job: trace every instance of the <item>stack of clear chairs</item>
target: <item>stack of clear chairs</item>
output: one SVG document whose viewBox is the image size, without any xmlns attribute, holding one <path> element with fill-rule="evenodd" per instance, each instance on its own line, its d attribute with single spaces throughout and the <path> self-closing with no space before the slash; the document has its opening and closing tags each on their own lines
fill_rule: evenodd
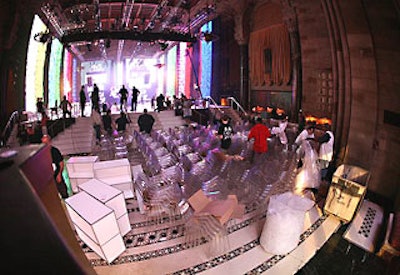
<svg viewBox="0 0 400 275">
<path fill-rule="evenodd" d="M 114 140 L 114 145 L 115 159 L 120 159 L 129 157 L 128 156 L 128 149 L 124 139 L 124 136 L 120 135 L 122 136 L 115 137 Z"/>
<path fill-rule="evenodd" d="M 101 137 L 100 143 L 101 149 L 99 153 L 99 159 L 102 160 L 113 160 L 114 158 L 114 153 L 115 147 L 114 149 L 113 143 L 110 137 L 103 135 Z"/>
<path fill-rule="evenodd" d="M 172 152 L 176 157 L 180 158 L 185 155 L 190 153 L 193 152 L 193 148 L 190 145 L 186 144 L 182 144 L 182 145 L 174 147 Z"/>
<path fill-rule="evenodd" d="M 162 169 L 165 169 L 174 165 L 178 163 L 178 160 L 173 154 L 169 153 L 165 155 L 158 158 L 158 161 Z"/>
<path fill-rule="evenodd" d="M 210 243 L 206 252 L 210 258 L 218 255 L 224 251 L 229 250 L 229 242 L 227 236 L 227 231 L 224 225 L 220 224 L 218 220 L 214 217 L 209 214 L 207 215 L 192 215 L 189 219 L 185 224 L 185 243 L 190 246 L 197 246 L 203 244 L 204 241 Z"/>
<path fill-rule="evenodd" d="M 253 153 L 253 150 L 254 140 L 250 140 L 249 142 L 244 143 L 239 155 L 245 159 L 247 160 L 250 159 Z"/>
<path fill-rule="evenodd" d="M 206 196 L 216 199 L 219 198 L 223 199 L 224 198 L 226 194 L 225 190 L 227 186 L 226 184 L 226 180 L 218 175 L 215 176 L 209 180 L 202 183 L 202 187 L 201 187 Z"/>
<path fill-rule="evenodd" d="M 174 216 L 180 214 L 180 206 L 182 206 L 182 193 L 179 184 L 161 175 L 153 177 L 148 177 L 142 173 L 137 176 L 135 183 L 135 188 L 143 200 L 143 205 L 144 213 L 149 220 L 156 223 L 163 223 L 166 219 L 170 221 L 174 220 Z"/>
<path fill-rule="evenodd" d="M 190 171 L 193 165 L 194 164 L 202 160 L 203 159 L 198 152 L 194 152 L 181 156 L 180 161 L 181 162 L 183 167 L 186 171 Z"/>
<path fill-rule="evenodd" d="M 164 147 L 162 146 L 154 150 L 154 154 L 158 157 L 161 157 L 166 155 L 170 152 Z"/>
</svg>

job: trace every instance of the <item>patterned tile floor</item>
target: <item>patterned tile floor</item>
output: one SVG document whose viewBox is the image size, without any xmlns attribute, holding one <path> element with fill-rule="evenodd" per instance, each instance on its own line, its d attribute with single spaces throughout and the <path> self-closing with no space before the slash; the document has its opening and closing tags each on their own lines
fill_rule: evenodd
<svg viewBox="0 0 400 275">
<path fill-rule="evenodd" d="M 329 223 L 326 215 L 320 215 L 312 220 L 305 228 L 299 243 L 299 247 L 306 247 L 306 253 L 300 249 L 292 253 L 297 257 L 292 257 L 290 253 L 286 255 L 271 255 L 261 249 L 259 241 L 260 232 L 266 215 L 254 209 L 247 208 L 245 217 L 227 226 L 226 237 L 219 239 L 225 242 L 222 252 L 215 253 L 211 250 L 221 246 L 221 242 L 217 244 L 201 238 L 195 243 L 187 243 L 185 237 L 185 215 L 190 216 L 190 208 L 185 214 L 163 219 L 156 224 L 139 213 L 137 203 L 134 199 L 127 200 L 127 207 L 132 227 L 132 231 L 125 236 L 124 240 L 127 250 L 112 263 L 108 264 L 101 259 L 81 241 L 81 245 L 95 271 L 99 274 L 195 274 L 287 274 L 307 275 L 322 274 L 384 274 L 386 269 L 385 262 L 371 253 L 365 258 L 365 252 L 353 245 L 348 253 L 348 242 L 341 238 L 346 226 L 337 226 L 331 229 L 330 237 L 321 243 L 322 248 L 313 247 L 313 237 Z M 129 158 L 134 166 L 142 162 L 141 154 L 136 150 L 130 150 Z M 321 188 L 317 196 L 317 205 L 322 206 L 327 189 Z M 311 259 L 298 253 L 315 255 Z M 288 190 L 289 186 L 281 186 L 282 192 Z M 307 262 L 301 260 L 302 256 Z"/>
</svg>

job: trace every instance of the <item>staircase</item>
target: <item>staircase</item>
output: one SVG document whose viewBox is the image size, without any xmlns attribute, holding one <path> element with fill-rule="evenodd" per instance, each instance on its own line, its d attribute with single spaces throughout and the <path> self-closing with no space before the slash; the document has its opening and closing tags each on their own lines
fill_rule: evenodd
<svg viewBox="0 0 400 275">
<path fill-rule="evenodd" d="M 165 110 L 158 113 L 152 113 L 155 118 L 156 122 L 153 128 L 153 129 L 158 130 L 156 129 L 168 130 L 169 128 L 173 128 L 182 126 L 186 124 L 184 119 L 180 116 L 175 116 L 175 114 L 174 110 Z"/>
<path fill-rule="evenodd" d="M 93 127 L 92 119 L 89 117 L 77 117 L 75 123 L 52 139 L 52 145 L 56 147 L 61 151 L 62 155 L 69 155 L 85 153 L 91 153 L 93 145 L 95 141 L 95 135 Z"/>
<path fill-rule="evenodd" d="M 173 110 L 164 110 L 159 113 L 157 112 L 147 112 L 154 117 L 155 121 L 155 122 L 153 126 L 153 130 L 167 130 L 171 128 L 182 126 L 186 123 L 185 122 L 181 116 L 175 116 L 175 114 Z M 132 133 L 134 129 L 135 130 L 139 131 L 139 127 L 137 123 L 138 117 L 143 113 L 128 113 L 128 115 L 131 121 L 131 125 L 127 125 L 127 130 Z M 115 118 L 113 117 L 114 121 L 118 116 L 118 114 Z"/>
</svg>

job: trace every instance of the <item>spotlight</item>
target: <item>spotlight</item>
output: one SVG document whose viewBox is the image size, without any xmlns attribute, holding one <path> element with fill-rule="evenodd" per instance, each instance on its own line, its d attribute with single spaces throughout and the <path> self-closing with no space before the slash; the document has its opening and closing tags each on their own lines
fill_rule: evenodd
<svg viewBox="0 0 400 275">
<path fill-rule="evenodd" d="M 50 34 L 51 33 L 45 32 L 41 32 L 34 35 L 34 40 L 38 42 L 45 43 L 51 40 L 52 38 Z"/>
<path fill-rule="evenodd" d="M 167 49 L 168 45 L 167 43 L 163 43 L 159 42 L 160 48 L 161 51 L 165 51 Z"/>
</svg>

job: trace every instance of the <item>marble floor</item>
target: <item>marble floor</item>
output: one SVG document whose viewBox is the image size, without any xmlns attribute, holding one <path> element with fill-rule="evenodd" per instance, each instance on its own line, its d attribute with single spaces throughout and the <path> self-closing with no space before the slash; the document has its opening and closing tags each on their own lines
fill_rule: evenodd
<svg viewBox="0 0 400 275">
<path fill-rule="evenodd" d="M 341 237 L 345 226 L 336 217 L 323 213 L 324 193 L 315 196 L 310 192 L 303 194 L 315 200 L 315 204 L 306 214 L 303 230 L 297 247 L 292 251 L 283 255 L 274 255 L 264 250 L 260 244 L 260 238 L 266 219 L 265 211 L 247 206 L 244 216 L 239 219 L 232 219 L 226 224 L 224 232 L 209 240 L 200 237 L 194 241 L 188 240 L 186 225 L 191 214 L 191 208 L 178 215 L 165 217 L 156 220 L 151 217 L 140 214 L 138 204 L 135 198 L 126 200 L 127 208 L 132 230 L 123 238 L 126 250 L 110 264 L 102 259 L 77 237 L 80 244 L 91 265 L 98 275 L 150 274 L 227 274 L 231 275 L 240 274 L 297 274 L 301 275 L 316 274 L 375 274 L 379 272 L 384 274 L 386 266 L 384 262 L 373 254 L 366 256 L 363 250 L 354 247 L 347 253 L 348 243 Z M 129 159 L 132 165 L 143 163 L 143 157 L 138 150 L 130 150 Z M 283 185 L 274 190 L 275 194 L 293 190 L 293 186 Z"/>
</svg>

